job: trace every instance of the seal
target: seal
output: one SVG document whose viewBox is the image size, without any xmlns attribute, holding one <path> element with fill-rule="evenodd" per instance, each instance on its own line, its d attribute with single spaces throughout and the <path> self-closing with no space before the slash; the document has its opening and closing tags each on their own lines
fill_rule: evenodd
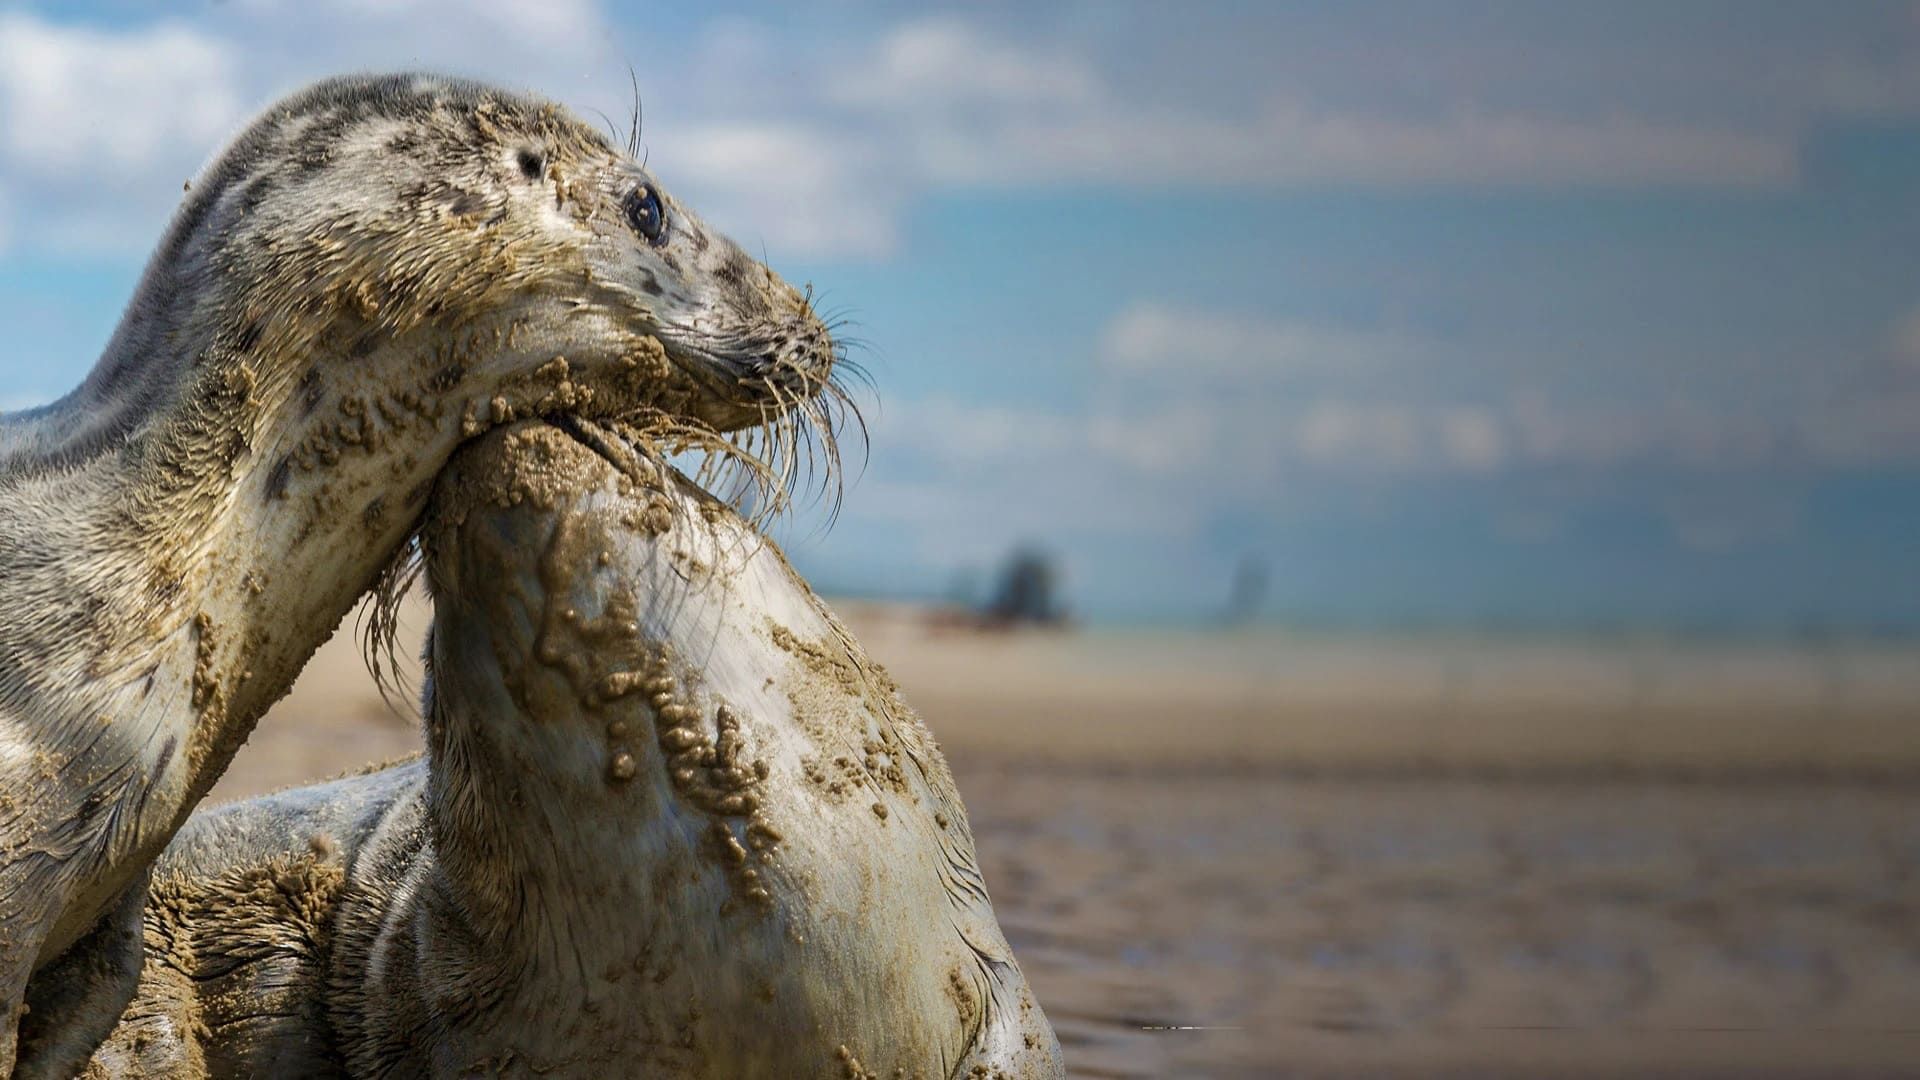
<svg viewBox="0 0 1920 1080">
<path fill-rule="evenodd" d="M 20 1051 L 18 1076 L 71 1075 L 117 1018 L 138 976 L 142 876 L 264 712 L 356 601 L 408 550 L 438 472 L 459 443 L 521 416 L 655 414 L 700 433 L 740 432 L 821 407 L 836 353 L 829 329 L 798 292 L 675 200 L 633 155 L 553 103 L 475 83 L 417 74 L 325 81 L 267 109 L 195 179 L 96 368 L 78 389 L 52 406 L 0 418 L 0 1076 Z"/>
<path fill-rule="evenodd" d="M 1058 1045 L 996 922 L 975 856 L 966 814 L 941 751 L 886 676 L 784 560 L 777 547 L 646 449 L 602 425 L 515 424 L 461 451 L 438 486 L 425 535 L 435 615 L 427 647 L 426 759 L 196 814 L 160 861 L 146 918 L 148 956 L 139 994 L 94 1062 L 95 1076 L 1054 1077 L 1064 1075 Z"/>
</svg>

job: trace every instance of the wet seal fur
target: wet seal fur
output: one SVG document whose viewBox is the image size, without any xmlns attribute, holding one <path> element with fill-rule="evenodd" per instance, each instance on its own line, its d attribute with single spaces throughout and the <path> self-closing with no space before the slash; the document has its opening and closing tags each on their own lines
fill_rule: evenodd
<svg viewBox="0 0 1920 1080">
<path fill-rule="evenodd" d="M 196 814 L 160 861 L 146 918 L 148 959 L 139 994 L 95 1061 L 92 1076 L 1029 1077 L 1064 1076 L 1058 1044 L 998 928 L 976 861 L 965 812 L 941 752 L 894 687 L 766 539 L 657 459 L 591 425 L 583 440 L 546 425 L 516 425 L 461 451 L 440 483 L 425 535 L 435 615 L 428 647 L 427 759 Z"/>
<path fill-rule="evenodd" d="M 137 978 L 144 873 L 265 711 L 414 533 L 440 468 L 461 441 L 525 415 L 612 416 L 647 410 L 713 432 L 760 424 L 821 386 L 835 346 L 807 300 L 671 198 L 630 154 L 556 105 L 466 81 L 407 75 L 330 80 L 269 108 L 196 178 L 96 369 L 62 402 L 0 419 L 0 1075 L 22 1076 L 70 1076 L 119 1016 Z"/>
</svg>

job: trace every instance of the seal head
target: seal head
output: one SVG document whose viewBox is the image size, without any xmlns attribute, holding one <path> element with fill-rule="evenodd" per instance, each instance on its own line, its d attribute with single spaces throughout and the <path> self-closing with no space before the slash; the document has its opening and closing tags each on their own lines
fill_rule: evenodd
<svg viewBox="0 0 1920 1080">
<path fill-rule="evenodd" d="M 634 157 L 554 103 L 481 84 L 427 75 L 330 79 L 267 109 L 195 179 L 98 365 L 78 389 L 52 406 L 0 418 L 0 726 L 0 968 L 0 1074 L 13 1057 L 12 1030 L 29 974 L 70 949 L 82 969 L 126 971 L 127 924 L 93 945 L 77 946 L 121 902 L 272 701 L 415 535 L 436 477 L 456 447 L 496 426 L 531 416 L 646 417 L 712 441 L 752 425 L 789 425 L 829 393 L 836 346 L 806 297 L 707 226 Z M 98 1009 L 33 1007 L 24 1039 L 41 1047 L 78 1047 L 119 1011 L 113 1002 Z M 63 1075 L 73 1063 L 67 1048 L 27 1071 Z M 87 1032 L 42 1030 L 85 1014 Z"/>
</svg>

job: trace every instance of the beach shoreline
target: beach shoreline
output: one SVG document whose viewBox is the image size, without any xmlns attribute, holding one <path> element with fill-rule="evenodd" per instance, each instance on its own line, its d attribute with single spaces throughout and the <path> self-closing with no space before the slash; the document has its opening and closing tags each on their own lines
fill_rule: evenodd
<svg viewBox="0 0 1920 1080">
<path fill-rule="evenodd" d="M 957 628 L 901 606 L 839 603 L 840 615 L 923 715 L 953 764 L 1002 925 L 1080 1076 L 1825 1075 L 1920 1075 L 1920 824 L 1920 665 L 1897 646 L 1804 656 L 1779 643 L 1653 649 L 1588 643 L 1338 639 L 1258 632 L 986 632 Z M 216 802 L 304 783 L 418 750 L 418 718 L 383 701 L 368 676 L 349 621 L 258 728 L 212 796 Z M 406 607 L 401 641 L 418 640 L 427 612 L 417 600 Z"/>
</svg>

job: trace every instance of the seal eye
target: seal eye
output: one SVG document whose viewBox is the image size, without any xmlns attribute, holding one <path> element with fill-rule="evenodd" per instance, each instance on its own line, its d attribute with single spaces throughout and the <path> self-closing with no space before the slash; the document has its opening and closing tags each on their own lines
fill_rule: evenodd
<svg viewBox="0 0 1920 1080">
<path fill-rule="evenodd" d="M 649 185 L 642 185 L 628 194 L 624 201 L 624 209 L 630 225 L 653 246 L 658 247 L 664 243 L 666 232 L 666 221 L 663 207 L 656 191 Z"/>
</svg>

